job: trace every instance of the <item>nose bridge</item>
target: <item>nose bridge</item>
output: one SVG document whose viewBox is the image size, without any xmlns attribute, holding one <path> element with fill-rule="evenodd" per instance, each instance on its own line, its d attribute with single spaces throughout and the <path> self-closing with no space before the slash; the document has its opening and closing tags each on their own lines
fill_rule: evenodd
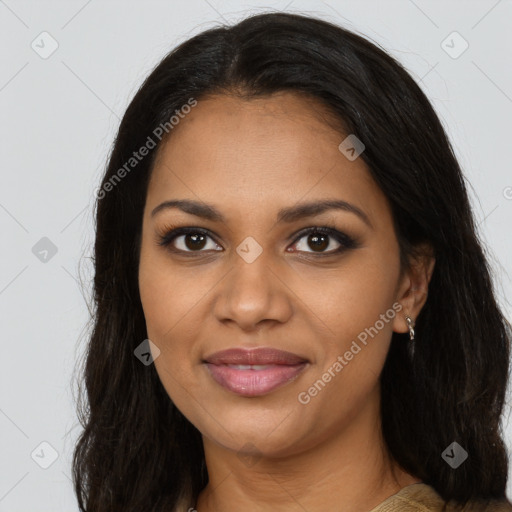
<svg viewBox="0 0 512 512">
<path fill-rule="evenodd" d="M 253 328 L 263 320 L 274 320 L 284 323 L 291 313 L 291 306 L 286 288 L 276 276 L 276 272 L 273 268 L 270 251 L 266 251 L 253 240 L 246 239 L 238 246 L 236 252 L 232 253 L 231 269 L 223 280 L 223 284 L 216 302 L 215 313 L 219 321 L 233 320 L 243 329 Z"/>
</svg>

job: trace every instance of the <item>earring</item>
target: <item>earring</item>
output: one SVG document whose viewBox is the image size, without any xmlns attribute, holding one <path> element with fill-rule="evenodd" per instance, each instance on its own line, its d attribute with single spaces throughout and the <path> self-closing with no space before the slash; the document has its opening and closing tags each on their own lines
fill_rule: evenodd
<svg viewBox="0 0 512 512">
<path fill-rule="evenodd" d="M 410 341 L 414 341 L 415 337 L 414 326 L 414 322 L 412 319 L 412 318 L 407 315 L 405 317 L 408 327 L 410 336 Z"/>
</svg>

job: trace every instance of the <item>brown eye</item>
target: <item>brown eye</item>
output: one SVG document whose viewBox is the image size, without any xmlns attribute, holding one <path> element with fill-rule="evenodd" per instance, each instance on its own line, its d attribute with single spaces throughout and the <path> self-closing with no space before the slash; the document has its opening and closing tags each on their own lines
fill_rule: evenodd
<svg viewBox="0 0 512 512">
<path fill-rule="evenodd" d="M 322 251 L 326 249 L 329 245 L 329 236 L 322 234 L 309 234 L 307 242 L 309 245 L 309 247 L 313 248 L 314 251 Z"/>
<path fill-rule="evenodd" d="M 193 251 L 202 249 L 205 245 L 206 240 L 206 236 L 202 234 L 194 234 L 192 233 L 184 235 L 184 240 L 185 246 L 189 249 Z"/>
<path fill-rule="evenodd" d="M 333 228 L 323 227 L 314 227 L 306 230 L 300 233 L 293 246 L 297 251 L 311 254 L 324 255 L 329 255 L 342 252 L 349 249 L 358 247 L 358 243 L 351 237 Z M 303 238 L 306 241 L 302 242 Z"/>
<path fill-rule="evenodd" d="M 222 250 L 222 249 L 205 230 L 197 228 L 177 228 L 160 237 L 158 244 L 164 246 L 175 252 L 183 252 L 187 253 L 196 252 L 204 252 L 207 250 Z"/>
</svg>

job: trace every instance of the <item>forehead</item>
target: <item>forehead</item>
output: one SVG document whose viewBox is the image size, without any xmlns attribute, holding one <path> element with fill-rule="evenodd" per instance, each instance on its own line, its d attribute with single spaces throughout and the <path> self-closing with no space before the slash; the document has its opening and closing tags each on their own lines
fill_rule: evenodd
<svg viewBox="0 0 512 512">
<path fill-rule="evenodd" d="M 222 154 L 231 159 L 236 158 L 238 145 L 252 146 L 251 157 L 264 156 L 270 150 L 274 150 L 273 157 L 277 158 L 280 153 L 289 157 L 286 153 L 295 144 L 299 150 L 307 141 L 309 146 L 314 146 L 313 139 L 324 139 L 325 143 L 338 145 L 341 134 L 341 121 L 332 116 L 319 101 L 298 93 L 280 92 L 268 96 L 246 99 L 233 96 L 221 95 L 212 96 L 199 100 L 197 105 L 174 127 L 160 155 L 171 156 L 182 150 L 181 154 L 192 147 L 204 154 L 212 153 Z"/>
<path fill-rule="evenodd" d="M 239 214 L 244 206 L 248 209 L 264 202 L 270 208 L 272 204 L 278 209 L 300 200 L 324 197 L 343 199 L 366 206 L 367 214 L 381 215 L 387 204 L 384 196 L 372 178 L 362 158 L 350 161 L 337 148 L 347 135 L 342 130 L 342 123 L 334 118 L 319 101 L 295 93 L 283 92 L 269 96 L 246 100 L 231 96 L 212 96 L 202 100 L 176 125 L 159 151 L 152 174 L 148 192 L 149 204 L 176 198 L 187 198 L 223 204 L 234 215 Z"/>
</svg>

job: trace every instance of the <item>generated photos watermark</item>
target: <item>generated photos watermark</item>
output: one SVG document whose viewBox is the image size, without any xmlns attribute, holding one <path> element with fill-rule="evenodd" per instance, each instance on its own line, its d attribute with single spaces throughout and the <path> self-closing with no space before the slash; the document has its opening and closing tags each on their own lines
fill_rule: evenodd
<svg viewBox="0 0 512 512">
<path fill-rule="evenodd" d="M 114 187 L 150 153 L 150 150 L 155 148 L 158 142 L 163 138 L 164 134 L 168 134 L 191 110 L 192 107 L 196 106 L 198 102 L 193 98 L 189 98 L 186 104 L 182 105 L 180 109 L 175 110 L 175 115 L 173 115 L 164 123 L 160 123 L 147 138 L 145 143 L 138 150 L 133 152 L 133 156 L 129 158 L 125 164 L 117 170 L 115 174 L 110 177 L 98 190 L 96 195 L 98 199 L 103 199 L 106 195 L 106 193 L 111 191 Z M 157 143 L 153 137 L 159 140 Z"/>
<path fill-rule="evenodd" d="M 312 398 L 318 395 L 333 378 L 340 373 L 343 369 L 362 349 L 356 340 L 353 340 L 349 349 L 337 358 L 323 374 L 306 390 L 299 393 L 297 398 L 299 402 L 304 405 L 308 404 Z M 373 326 L 368 327 L 358 334 L 357 338 L 362 345 L 366 346 L 368 342 L 368 335 L 373 339 L 377 335 L 379 331 L 383 329 L 387 323 L 395 318 L 397 312 L 401 311 L 403 308 L 400 303 L 394 303 L 386 312 L 380 315 L 380 319 L 375 322 Z"/>
</svg>

